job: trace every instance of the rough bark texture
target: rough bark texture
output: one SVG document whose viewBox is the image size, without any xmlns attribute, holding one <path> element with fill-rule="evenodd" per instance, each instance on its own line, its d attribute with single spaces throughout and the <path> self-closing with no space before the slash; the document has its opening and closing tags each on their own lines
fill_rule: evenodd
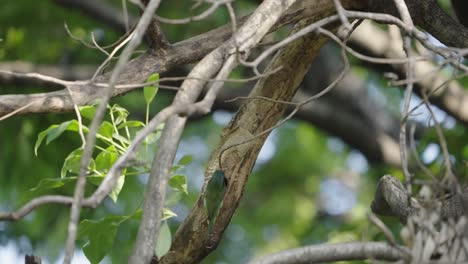
<svg viewBox="0 0 468 264">
<path fill-rule="evenodd" d="M 176 233 L 171 249 L 167 255 L 162 258 L 161 263 L 196 263 L 215 248 L 237 207 L 243 192 L 247 179 L 250 174 L 258 154 L 268 134 L 268 132 L 252 141 L 229 149 L 223 154 L 221 162 L 222 168 L 225 172 L 228 182 L 228 188 L 221 208 L 211 234 L 208 233 L 206 211 L 203 204 L 203 199 L 205 191 L 204 187 L 195 205 L 190 214 Z M 310 35 L 293 43 L 278 53 L 266 71 L 282 66 L 282 70 L 259 81 L 250 95 L 251 97 L 258 96 L 266 97 L 276 100 L 290 101 L 307 71 L 313 58 L 317 55 L 318 51 L 326 41 L 326 38 Z M 213 153 L 208 163 L 208 167 L 205 174 L 208 178 L 218 167 L 219 155 L 224 149 L 252 138 L 256 135 L 274 126 L 287 108 L 287 105 L 261 100 L 248 100 L 240 109 L 229 125 L 224 129 L 219 146 Z"/>
<path fill-rule="evenodd" d="M 402 223 L 406 223 L 409 216 L 414 213 L 420 206 L 418 201 L 413 198 L 409 199 L 407 192 L 401 182 L 391 175 L 384 175 L 379 181 L 371 207 L 373 212 L 380 215 L 398 217 Z M 446 197 L 441 201 L 441 215 L 443 219 L 452 218 L 456 219 L 466 214 L 465 210 L 464 201 L 468 201 L 468 189 L 465 189 L 461 194 L 453 194 L 448 197 Z"/>
</svg>

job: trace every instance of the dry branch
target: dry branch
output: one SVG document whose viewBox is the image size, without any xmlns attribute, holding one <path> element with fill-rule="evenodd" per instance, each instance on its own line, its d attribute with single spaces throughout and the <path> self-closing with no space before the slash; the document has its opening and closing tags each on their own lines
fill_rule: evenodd
<svg viewBox="0 0 468 264">
<path fill-rule="evenodd" d="M 402 252 L 402 248 L 398 249 L 386 243 L 380 242 L 350 242 L 346 243 L 314 245 L 286 250 L 248 262 L 251 264 L 275 264 L 279 263 L 284 264 L 315 263 L 358 260 L 376 260 L 395 261 L 407 258 L 408 256 Z"/>
</svg>

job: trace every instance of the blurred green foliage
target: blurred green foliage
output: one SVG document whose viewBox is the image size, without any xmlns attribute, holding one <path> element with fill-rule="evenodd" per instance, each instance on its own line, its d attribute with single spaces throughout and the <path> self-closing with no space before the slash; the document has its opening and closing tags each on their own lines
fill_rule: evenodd
<svg viewBox="0 0 468 264">
<path fill-rule="evenodd" d="M 293 121 L 276 130 L 270 138 L 263 160 L 257 164 L 250 178 L 240 205 L 218 249 L 202 263 L 243 263 L 249 258 L 297 246 L 325 242 L 337 242 L 355 240 L 385 240 L 377 228 L 369 224 L 366 217 L 378 177 L 387 173 L 402 176 L 398 169 L 355 160 L 360 154 L 346 146 L 338 139 L 330 137 L 307 123 Z M 20 60 L 44 64 L 60 64 L 66 56 L 71 56 L 71 64 L 99 64 L 105 57 L 99 51 L 87 48 L 69 37 L 64 28 L 65 21 L 74 35 L 88 39 L 90 31 L 101 29 L 105 32 L 103 43 L 108 44 L 118 40 L 119 33 L 79 12 L 58 6 L 52 1 L 39 1 L 17 0 L 1 3 L 0 16 L 0 61 Z M 74 113 L 63 114 L 14 116 L 0 123 L 0 210 L 14 210 L 32 198 L 45 194 L 73 194 L 74 181 L 66 182 L 60 188 L 31 190 L 46 178 L 60 178 L 62 165 L 68 154 L 82 144 L 76 133 L 65 132 L 57 139 L 39 149 L 38 156 L 34 155 L 34 145 L 39 133 L 53 124 L 58 124 L 75 118 Z M 189 177 L 185 183 L 178 176 L 172 182 L 174 189 L 169 193 L 168 204 L 178 216 L 167 220 L 164 225 L 164 236 L 158 252 L 164 252 L 166 243 L 194 202 L 203 181 L 203 166 L 217 142 L 224 123 L 210 116 L 189 122 L 178 156 L 193 155 L 193 162 L 182 161 L 186 167 L 178 172 Z M 81 238 L 88 236 L 102 224 L 112 228 L 113 241 L 103 244 L 110 252 L 107 259 L 114 263 L 125 263 L 133 244 L 138 226 L 138 217 L 134 215 L 142 202 L 147 174 L 127 179 L 116 204 L 108 199 L 97 210 L 83 209 L 82 213 Z M 35 254 L 52 261 L 60 256 L 65 239 L 69 213 L 68 208 L 58 205 L 46 205 L 36 210 L 20 221 L 0 223 L 0 247 L 11 241 L 17 242 L 18 249 L 25 254 Z M 355 183 L 348 186 L 356 196 L 356 203 L 351 210 L 339 215 L 331 215 L 323 210 L 320 200 L 323 184 L 328 178 Z M 229 20 L 226 9 L 221 9 L 208 19 L 188 25 L 162 25 L 172 43 L 225 24 Z M 463 126 L 456 124 L 445 130 L 449 149 L 453 155 L 455 172 L 463 179 L 467 176 L 468 134 Z M 379 73 L 357 64 L 352 67 L 361 77 L 378 86 L 378 92 L 385 97 L 387 111 L 398 113 L 402 96 L 398 89 L 389 89 Z M 202 10 L 204 5 L 192 10 L 189 0 L 162 1 L 159 15 L 168 18 L 182 18 Z M 144 96 L 141 90 L 116 99 L 112 101 L 131 111 L 130 118 L 145 122 Z M 151 115 L 169 103 L 174 94 L 160 91 L 149 109 Z M 46 91 L 38 87 L 23 87 L 1 86 L 0 94 Z M 418 151 L 422 154 L 431 143 L 438 143 L 435 133 L 429 130 L 419 142 Z M 246 14 L 256 6 L 256 1 L 240 0 L 234 4 L 240 14 Z M 438 173 L 442 167 L 441 151 L 427 164 L 434 173 Z M 386 221 L 396 234 L 400 226 L 395 220 L 390 219 Z M 78 245 L 86 250 L 94 246 L 83 239 Z M 177 188 L 189 194 L 180 197 Z M 90 252 L 99 259 L 102 252 Z M 95 186 L 89 185 L 87 191 L 88 196 Z M 115 222 L 126 219 L 115 228 Z M 116 6 L 122 1 L 109 1 Z M 227 113 L 217 112 L 226 118 Z M 243 73 L 236 70 L 236 77 Z M 25 237 L 28 243 L 20 243 Z"/>
</svg>

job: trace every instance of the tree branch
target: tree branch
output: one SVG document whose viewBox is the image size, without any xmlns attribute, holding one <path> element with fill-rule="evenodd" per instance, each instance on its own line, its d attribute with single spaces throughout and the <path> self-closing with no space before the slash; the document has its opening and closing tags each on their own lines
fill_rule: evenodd
<svg viewBox="0 0 468 264">
<path fill-rule="evenodd" d="M 226 25 L 221 27 L 189 39 L 175 44 L 170 48 L 166 50 L 164 54 L 152 54 L 149 52 L 142 55 L 127 63 L 117 82 L 119 84 L 138 83 L 142 83 L 153 73 L 157 72 L 161 74 L 178 66 L 198 61 L 211 51 L 219 46 L 231 36 L 232 30 L 231 25 Z M 48 93 L 41 93 L 25 95 L 0 95 L 0 116 L 5 115 L 23 106 L 31 103 L 31 105 L 17 114 L 40 113 L 57 113 L 73 111 L 73 104 L 69 97 L 69 92 L 65 89 L 59 91 Z M 273 31 L 285 25 L 296 22 L 306 17 L 323 17 L 334 13 L 335 9 L 333 4 L 326 0 L 308 0 L 292 7 L 284 14 L 271 30 Z M 92 83 L 78 84 L 78 83 L 69 87 L 75 96 L 75 101 L 77 105 L 84 105 L 89 104 L 102 97 L 103 93 L 103 88 Z M 341 2 L 345 8 L 354 9 L 363 7 L 362 1 L 346 0 Z M 133 90 L 137 89 L 137 87 L 125 88 L 114 89 L 112 96 L 114 97 L 125 94 Z M 109 73 L 98 76 L 95 80 L 98 83 L 105 83 L 109 78 Z M 240 27 L 246 20 L 248 16 L 241 19 L 238 24 Z"/>
<path fill-rule="evenodd" d="M 212 231 L 208 232 L 206 213 L 203 203 L 206 185 L 204 186 L 197 201 L 190 214 L 178 229 L 169 253 L 162 258 L 160 263 L 197 263 L 205 256 L 215 249 L 222 235 L 237 207 L 243 192 L 244 187 L 262 145 L 268 134 L 266 133 L 247 144 L 231 147 L 247 139 L 252 139 L 256 135 L 274 126 L 287 108 L 287 105 L 275 103 L 275 100 L 290 101 L 303 78 L 311 62 L 327 39 L 314 35 L 309 35 L 294 42 L 278 53 L 268 67 L 267 72 L 282 66 L 282 70 L 261 79 L 251 93 L 251 97 L 264 97 L 271 98 L 274 102 L 259 100 L 249 100 L 245 102 L 231 122 L 225 129 L 220 143 L 211 155 L 205 175 L 205 185 L 215 170 L 219 168 L 220 163 L 219 158 L 220 153 L 229 148 L 221 158 L 222 168 L 225 172 L 228 182 L 228 186 L 223 203 Z M 307 24 L 303 21 L 302 27 Z"/>
<path fill-rule="evenodd" d="M 364 260 L 396 261 L 408 258 L 408 255 L 403 253 L 407 249 L 402 247 L 398 249 L 386 243 L 380 242 L 349 242 L 347 243 L 312 245 L 293 249 L 286 250 L 251 261 L 249 264 L 286 264 L 317 263 L 341 261 Z"/>
<path fill-rule="evenodd" d="M 225 79 L 238 62 L 236 52 L 248 54 L 251 48 L 255 47 L 274 25 L 295 0 L 284 0 L 280 2 L 273 0 L 268 0 L 263 2 L 233 36 L 228 42 L 216 49 L 198 63 L 185 80 L 175 98 L 173 104 L 178 105 L 185 105 L 194 102 L 202 91 L 207 79 L 212 78 L 220 69 L 225 62 L 230 63 L 226 72 L 222 73 L 221 79 Z M 174 116 L 167 122 L 161 137 L 169 140 L 165 142 L 161 142 L 156 155 L 148 186 L 145 195 L 144 210 L 133 252 L 129 260 L 130 263 L 147 263 L 151 260 L 154 250 L 154 245 L 158 230 L 164 202 L 165 190 L 170 175 L 170 171 L 177 146 L 187 118 Z M 214 98 L 208 98 L 213 95 L 213 91 L 209 90 L 206 97 L 213 104 Z M 216 91 L 220 89 L 220 84 L 214 83 L 213 86 L 217 85 Z"/>
</svg>

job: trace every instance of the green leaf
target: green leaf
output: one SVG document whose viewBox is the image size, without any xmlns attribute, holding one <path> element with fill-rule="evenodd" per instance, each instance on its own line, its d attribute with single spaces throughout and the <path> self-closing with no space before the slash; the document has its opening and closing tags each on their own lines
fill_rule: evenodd
<svg viewBox="0 0 468 264">
<path fill-rule="evenodd" d="M 40 191 L 48 189 L 59 188 L 63 186 L 64 186 L 66 181 L 71 181 L 72 179 L 51 178 L 43 178 L 45 179 L 41 179 L 39 183 L 34 187 L 29 190 L 32 191 Z"/>
<path fill-rule="evenodd" d="M 79 122 L 76 120 L 71 120 L 69 125 L 68 126 L 66 130 L 69 131 L 78 132 L 79 130 Z M 89 130 L 86 126 L 82 125 L 83 129 L 83 130 L 86 134 Z"/>
<path fill-rule="evenodd" d="M 108 196 L 116 203 L 118 198 L 118 196 L 122 189 L 125 182 L 125 176 L 121 175 L 118 179 L 116 184 L 112 190 L 109 194 Z"/>
<path fill-rule="evenodd" d="M 129 112 L 126 108 L 119 106 L 121 105 L 115 104 L 111 107 L 111 111 L 114 113 L 115 113 L 119 114 L 117 115 L 120 116 L 126 119 L 129 114 Z"/>
<path fill-rule="evenodd" d="M 40 146 L 41 145 L 44 138 L 48 135 L 49 131 L 59 126 L 57 125 L 51 125 L 46 129 L 38 134 L 38 137 L 35 144 L 34 150 L 36 157 L 37 155 L 37 151 Z"/>
<path fill-rule="evenodd" d="M 167 208 L 164 208 L 163 211 L 163 215 L 161 220 L 163 221 L 173 217 L 175 217 L 178 215 L 174 213 L 174 212 Z"/>
<path fill-rule="evenodd" d="M 61 123 L 59 126 L 55 127 L 48 131 L 46 140 L 46 144 L 48 144 L 60 136 L 69 126 L 71 122 L 72 121 L 68 121 Z"/>
<path fill-rule="evenodd" d="M 128 145 L 132 144 L 131 143 L 128 139 L 118 134 L 115 134 L 115 132 L 112 136 L 112 138 L 116 139 L 122 142 L 127 144 Z"/>
<path fill-rule="evenodd" d="M 118 155 L 114 146 L 110 146 L 104 151 L 100 152 L 97 156 L 95 160 L 96 168 L 96 170 L 103 173 L 104 174 L 106 174 L 118 158 Z"/>
<path fill-rule="evenodd" d="M 116 104 L 111 107 L 111 112 L 117 114 L 117 118 L 114 121 L 114 125 L 118 125 L 125 121 L 129 114 L 129 111 L 126 109 L 122 107 L 117 104 Z"/>
<path fill-rule="evenodd" d="M 171 168 L 170 173 L 173 173 L 182 168 L 184 167 L 181 165 L 175 165 Z"/>
<path fill-rule="evenodd" d="M 186 165 L 190 163 L 191 163 L 191 162 L 193 158 L 191 155 L 187 155 L 183 156 L 179 161 L 178 164 L 181 165 Z"/>
<path fill-rule="evenodd" d="M 101 125 L 98 131 L 99 134 L 109 139 L 113 138 L 112 137 L 113 131 L 114 133 L 113 127 L 111 123 L 107 121 L 104 121 Z"/>
<path fill-rule="evenodd" d="M 157 240 L 155 249 L 155 253 L 159 258 L 163 256 L 169 251 L 171 244 L 172 241 L 171 232 L 167 223 L 167 220 L 163 222 L 160 228 L 159 235 Z"/>
<path fill-rule="evenodd" d="M 71 120 L 58 125 L 54 124 L 49 127 L 45 130 L 39 133 L 34 148 L 35 154 L 37 157 L 37 151 L 46 136 L 47 136 L 46 144 L 48 144 L 52 141 L 56 139 L 58 137 L 65 131 L 69 131 L 78 132 L 79 130 L 79 122 L 76 120 Z M 89 130 L 86 126 L 82 126 L 84 132 L 87 133 Z"/>
<path fill-rule="evenodd" d="M 104 175 L 91 175 L 93 176 L 88 176 L 87 178 L 89 183 L 94 184 L 92 185 L 99 186 L 102 182 L 103 178 L 104 180 Z"/>
<path fill-rule="evenodd" d="M 129 128 L 134 127 L 143 127 L 144 125 L 144 123 L 140 121 L 134 120 L 130 120 L 132 121 L 128 121 L 123 123 L 118 126 L 118 130 L 119 129 L 127 127 Z"/>
<path fill-rule="evenodd" d="M 81 238 L 87 238 L 87 242 L 83 248 L 83 251 L 85 255 L 92 264 L 98 264 L 107 254 L 112 249 L 119 226 L 121 217 L 108 217 L 110 218 L 105 218 L 99 221 L 89 220 L 83 220 L 79 225 L 79 232 L 78 236 Z"/>
<path fill-rule="evenodd" d="M 187 184 L 186 177 L 183 175 L 173 175 L 169 180 L 169 185 L 173 188 L 186 194 L 188 194 L 187 188 Z"/>
<path fill-rule="evenodd" d="M 61 178 L 62 178 L 66 177 L 67 173 L 67 172 L 77 174 L 79 174 L 80 166 L 80 161 L 82 156 L 83 150 L 80 148 L 71 152 L 66 158 L 62 167 L 61 172 Z"/>
<path fill-rule="evenodd" d="M 154 99 L 158 91 L 159 84 L 157 82 L 156 84 L 144 87 L 144 99 L 145 97 L 146 104 L 150 104 Z M 159 76 L 158 72 L 153 74 L 148 77 L 147 82 L 155 82 L 159 81 Z"/>
<path fill-rule="evenodd" d="M 81 106 L 80 108 L 79 106 L 79 111 L 82 117 L 83 117 L 89 120 L 92 120 L 95 114 L 96 110 L 95 106 Z"/>
</svg>

